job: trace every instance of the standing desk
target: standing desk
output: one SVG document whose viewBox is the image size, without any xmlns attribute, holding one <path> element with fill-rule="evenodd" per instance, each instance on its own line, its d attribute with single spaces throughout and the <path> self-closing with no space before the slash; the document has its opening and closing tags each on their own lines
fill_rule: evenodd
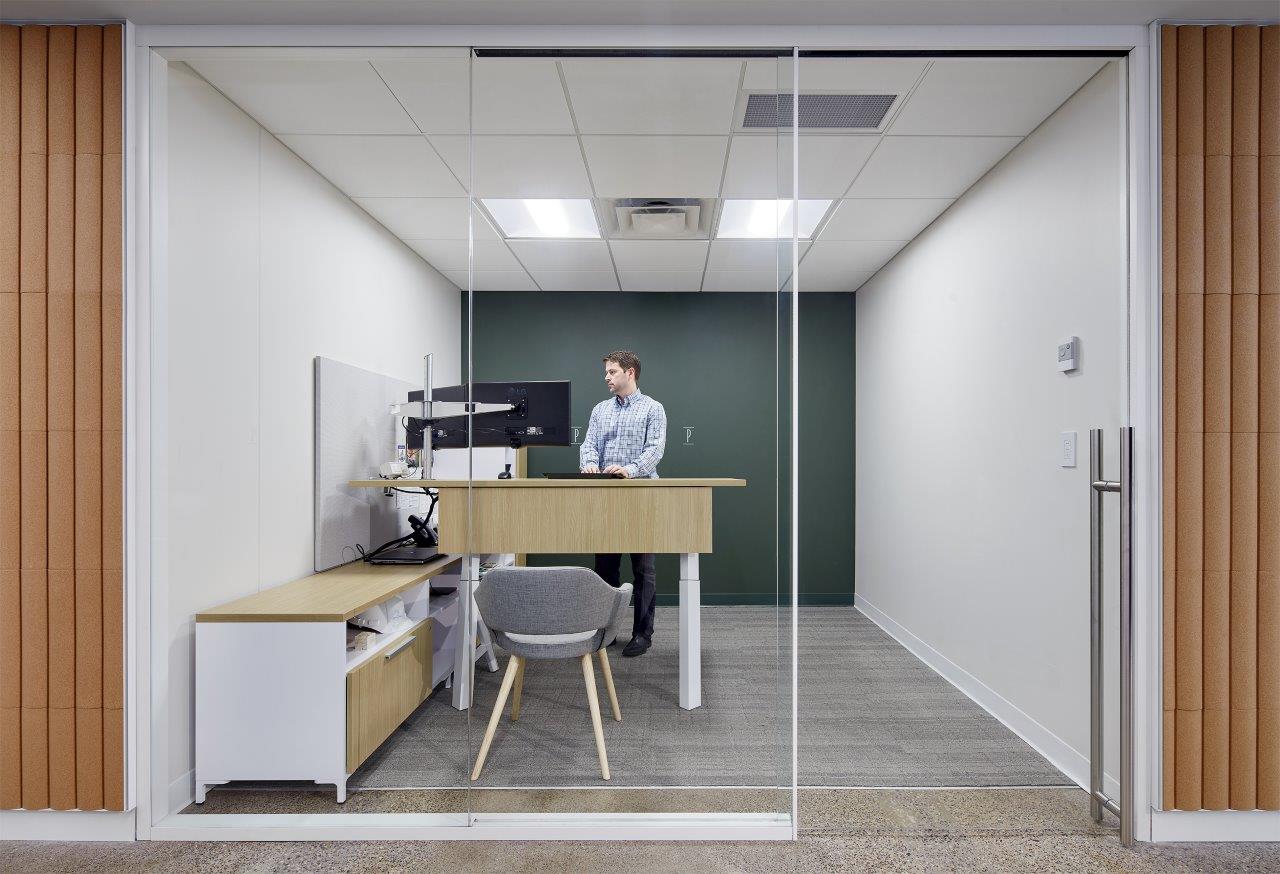
<svg viewBox="0 0 1280 874">
<path fill-rule="evenodd" d="M 675 553 L 680 555 L 679 610 L 679 705 L 686 710 L 701 706 L 701 670 L 699 554 L 712 552 L 712 493 L 715 488 L 746 486 L 746 480 L 730 478 L 576 479 L 515 478 L 507 480 L 352 480 L 351 487 L 436 489 L 439 493 L 439 547 L 442 552 L 465 555 L 462 569 L 460 598 L 469 598 L 479 580 L 479 555 L 494 553 Z M 472 634 L 459 634 L 454 677 L 455 699 L 465 708 L 471 700 L 471 669 L 474 659 Z"/>
</svg>

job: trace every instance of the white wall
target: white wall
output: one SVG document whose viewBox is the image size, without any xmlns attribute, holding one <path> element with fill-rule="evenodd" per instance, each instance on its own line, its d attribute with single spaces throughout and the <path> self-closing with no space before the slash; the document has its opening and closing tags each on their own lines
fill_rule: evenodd
<svg viewBox="0 0 1280 874">
<path fill-rule="evenodd" d="M 458 289 L 184 65 L 172 65 L 168 83 L 169 214 L 168 359 L 167 364 L 169 445 L 168 498 L 168 765 L 172 804 L 190 797 L 193 617 L 198 610 L 311 573 L 313 563 L 313 357 L 324 356 L 415 383 L 421 382 L 423 354 L 433 351 L 440 385 L 459 381 L 460 295 Z"/>
<path fill-rule="evenodd" d="M 1125 348 L 1125 258 L 1123 80 L 1117 62 L 1109 64 L 873 278 L 856 295 L 856 484 L 855 591 L 869 611 L 1076 777 L 1086 778 L 1089 728 L 1088 515 L 1088 428 L 1107 427 L 1109 476 L 1115 477 L 1115 430 L 1122 420 Z M 1081 369 L 1070 376 L 1055 371 L 1055 345 L 1070 334 L 1081 337 Z M 1079 431 L 1077 468 L 1058 467 L 1059 432 Z M 1112 532 L 1118 531 L 1114 496 L 1108 502 Z"/>
</svg>

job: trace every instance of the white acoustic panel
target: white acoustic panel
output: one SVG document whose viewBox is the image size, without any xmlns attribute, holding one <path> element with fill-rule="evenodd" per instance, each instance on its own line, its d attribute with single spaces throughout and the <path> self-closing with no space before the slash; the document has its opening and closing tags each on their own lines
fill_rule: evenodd
<svg viewBox="0 0 1280 874">
<path fill-rule="evenodd" d="M 702 292 L 777 292 L 779 288 L 778 276 L 775 271 L 751 270 L 708 269 L 703 277 Z"/>
<path fill-rule="evenodd" d="M 848 193 L 847 197 L 912 197 L 957 198 L 1021 141 L 1019 137 L 886 136 L 863 168 Z"/>
<path fill-rule="evenodd" d="M 619 288 L 617 277 L 613 269 L 577 270 L 547 269 L 530 268 L 531 275 L 543 291 L 580 292 L 617 292 Z"/>
<path fill-rule="evenodd" d="M 604 197 L 716 197 L 719 191 L 728 142 L 728 136 L 582 136 L 582 141 L 598 196 Z"/>
<path fill-rule="evenodd" d="M 443 239 L 466 240 L 469 236 L 469 203 L 466 198 L 358 197 L 353 199 L 374 218 L 402 239 Z M 474 233 L 477 240 L 485 239 L 496 240 L 498 235 L 478 208 L 474 212 Z"/>
<path fill-rule="evenodd" d="M 287 58 L 242 58 L 193 59 L 189 65 L 273 134 L 410 134 L 419 132 L 417 127 L 368 61 L 353 59 Z"/>
<path fill-rule="evenodd" d="M 375 477 L 380 463 L 394 459 L 396 443 L 405 439 L 397 421 L 389 412 L 390 403 L 407 400 L 407 392 L 422 388 L 407 382 L 322 357 L 314 358 L 314 456 L 315 460 L 314 503 L 314 565 L 317 572 L 357 559 L 356 544 L 368 550 L 409 531 L 406 520 L 409 510 L 398 510 L 396 500 L 385 498 L 379 490 L 347 487 L 348 480 Z"/>
<path fill-rule="evenodd" d="M 785 274 L 790 272 L 792 257 L 792 240 L 712 240 L 710 247 L 710 253 L 707 265 L 707 270 L 747 270 L 760 272 L 776 277 L 780 269 Z M 798 245 L 800 256 L 808 249 L 809 243 L 801 240 Z"/>
<path fill-rule="evenodd" d="M 864 198 L 843 200 L 821 231 L 819 241 L 838 240 L 908 240 L 913 238 L 955 201 L 949 198 Z"/>
<path fill-rule="evenodd" d="M 429 240 L 409 239 L 404 241 L 425 260 L 441 272 L 454 271 L 466 271 L 470 265 L 479 270 L 493 269 L 519 271 L 521 266 L 503 241 L 475 240 L 473 248 L 474 260 L 469 266 L 468 240 Z"/>
<path fill-rule="evenodd" d="M 538 287 L 524 270 L 474 270 L 472 274 L 470 288 L 475 291 L 537 291 Z M 466 269 L 443 272 L 446 277 L 461 289 L 468 290 L 468 274 Z"/>
<path fill-rule="evenodd" d="M 812 292 L 854 292 L 875 274 L 870 271 L 846 271 L 842 270 L 822 271 L 811 271 L 807 273 L 802 264 L 800 273 L 799 290 L 801 294 Z"/>
<path fill-rule="evenodd" d="M 941 135 L 1027 135 L 1097 72 L 1106 61 L 1098 58 L 965 58 L 936 60 L 887 131 L 892 134 Z"/>
<path fill-rule="evenodd" d="M 465 189 L 422 136 L 317 135 L 281 135 L 280 140 L 349 197 L 373 196 L 404 197 L 465 197 Z"/>
<path fill-rule="evenodd" d="M 375 66 L 422 130 L 431 134 L 468 134 L 469 112 L 474 113 L 472 130 L 478 134 L 574 134 L 574 129 L 555 62 L 551 59 L 478 58 L 471 64 L 469 81 L 466 58 L 434 61 L 404 60 L 375 61 Z"/>
<path fill-rule="evenodd" d="M 565 198 L 591 196 L 591 188 L 577 139 L 571 136 L 510 136 L 486 135 L 473 137 L 470 145 L 466 136 L 432 136 L 431 140 L 450 167 L 462 179 L 467 179 L 471 162 L 469 155 L 474 155 L 474 196 L 479 197 Z"/>
<path fill-rule="evenodd" d="M 927 60 L 903 58 L 805 58 L 800 63 L 800 91 L 812 92 L 859 93 L 882 93 L 905 94 L 918 80 L 928 64 Z M 778 60 L 756 59 L 748 61 L 743 90 L 755 92 L 790 92 L 793 87 L 792 58 L 785 57 Z"/>
<path fill-rule="evenodd" d="M 525 268 L 534 271 L 541 269 L 570 270 L 612 270 L 608 247 L 604 240 L 538 240 L 521 239 L 509 241 L 511 248 Z"/>
<path fill-rule="evenodd" d="M 722 196 L 729 198 L 776 198 L 788 194 L 792 184 L 791 142 L 780 142 L 776 136 L 755 134 L 732 137 Z M 871 135 L 837 135 L 803 136 L 799 140 L 800 157 L 799 190 L 801 198 L 837 198 L 843 195 L 876 146 L 879 137 Z"/>
<path fill-rule="evenodd" d="M 708 242 L 701 240 L 614 240 L 609 243 L 614 261 L 619 269 L 638 270 L 701 270 L 707 258 Z"/>
<path fill-rule="evenodd" d="M 611 58 L 607 59 L 572 59 L 561 61 L 579 130 L 584 134 L 727 133 L 731 126 L 742 62 L 730 59 Z"/>
<path fill-rule="evenodd" d="M 695 292 L 700 290 L 703 270 L 620 270 L 619 275 L 624 292 L 662 291 Z"/>
<path fill-rule="evenodd" d="M 800 263 L 800 287 L 804 289 L 807 275 L 846 274 L 873 272 L 881 267 L 906 245 L 906 241 L 826 241 L 818 240 L 811 248 Z"/>
</svg>

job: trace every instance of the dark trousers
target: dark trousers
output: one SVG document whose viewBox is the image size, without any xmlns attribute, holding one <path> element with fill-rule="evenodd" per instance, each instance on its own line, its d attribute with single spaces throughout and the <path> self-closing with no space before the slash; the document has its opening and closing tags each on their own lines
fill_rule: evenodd
<svg viewBox="0 0 1280 874">
<path fill-rule="evenodd" d="M 634 581 L 633 602 L 634 606 L 633 635 L 650 641 L 653 635 L 656 594 L 655 556 L 651 554 L 630 554 Z M 621 554 L 596 554 L 595 570 L 607 583 L 616 588 L 620 586 Z"/>
</svg>

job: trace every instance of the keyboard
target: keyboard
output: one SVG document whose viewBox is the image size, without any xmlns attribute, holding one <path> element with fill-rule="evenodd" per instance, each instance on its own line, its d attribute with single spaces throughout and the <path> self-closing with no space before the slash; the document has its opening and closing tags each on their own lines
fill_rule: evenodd
<svg viewBox="0 0 1280 874">
<path fill-rule="evenodd" d="M 566 472 L 564 473 L 543 473 L 542 476 L 549 479 L 605 479 L 624 478 L 622 474 L 606 473 L 599 472 L 595 473 L 579 472 Z"/>
</svg>

